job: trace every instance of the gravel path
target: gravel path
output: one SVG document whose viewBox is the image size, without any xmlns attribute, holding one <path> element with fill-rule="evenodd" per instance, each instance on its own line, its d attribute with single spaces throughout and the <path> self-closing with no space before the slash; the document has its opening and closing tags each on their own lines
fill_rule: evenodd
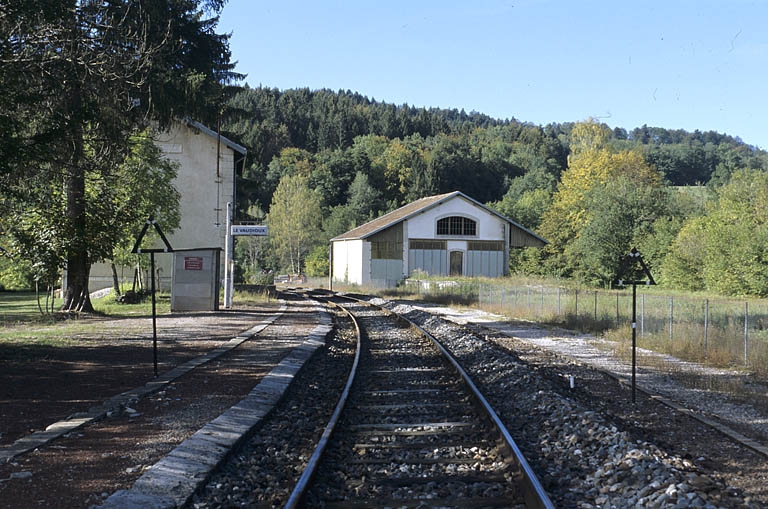
<svg viewBox="0 0 768 509">
<path fill-rule="evenodd" d="M 305 301 L 289 302 L 285 314 L 261 334 L 245 342 L 232 351 L 178 379 L 164 389 L 126 409 L 122 413 L 67 435 L 40 449 L 16 458 L 10 463 L 0 465 L 0 507 L 16 508 L 69 507 L 86 507 L 99 504 L 115 490 L 129 488 L 142 473 L 185 439 L 244 397 L 284 356 L 305 339 L 317 322 L 317 316 Z M 166 322 L 180 340 L 193 341 L 197 338 L 205 338 L 203 352 L 222 343 L 207 335 L 225 324 L 229 337 L 249 328 L 264 315 L 260 313 L 242 313 L 243 323 L 235 312 L 190 320 L 185 316 L 178 317 L 177 328 L 170 327 L 171 316 Z M 246 326 L 231 329 L 235 322 Z M 234 318 L 231 324 L 227 324 L 227 318 Z"/>
</svg>

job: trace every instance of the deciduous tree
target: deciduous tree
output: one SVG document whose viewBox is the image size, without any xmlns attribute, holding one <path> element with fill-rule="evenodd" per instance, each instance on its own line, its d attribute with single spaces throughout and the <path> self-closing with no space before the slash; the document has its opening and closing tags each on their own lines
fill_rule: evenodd
<svg viewBox="0 0 768 509">
<path fill-rule="evenodd" d="M 550 272 L 558 271 L 560 275 L 599 273 L 598 279 L 605 281 L 607 277 L 606 266 L 598 260 L 605 260 L 604 246 L 595 243 L 610 240 L 610 235 L 604 229 L 615 231 L 622 228 L 634 233 L 634 222 L 640 219 L 641 207 L 630 212 L 607 203 L 616 198 L 609 189 L 626 190 L 628 185 L 638 189 L 652 189 L 661 186 L 661 176 L 646 163 L 640 151 L 615 151 L 606 144 L 610 131 L 592 121 L 573 127 L 576 134 L 571 148 L 576 150 L 569 158 L 569 166 L 563 173 L 549 209 L 544 213 L 539 233 L 551 243 L 542 250 L 546 258 L 546 264 Z M 592 242 L 579 238 L 589 232 Z M 625 245 L 622 250 L 628 252 L 632 245 Z"/>
<path fill-rule="evenodd" d="M 285 267 L 289 267 L 292 273 L 300 273 L 303 269 L 306 255 L 318 242 L 320 236 L 322 217 L 321 201 L 317 192 L 309 188 L 307 176 L 300 174 L 283 176 L 275 192 L 267 219 L 270 235 L 271 243 Z"/>
<path fill-rule="evenodd" d="M 684 225 L 664 263 L 664 273 L 666 278 L 675 285 L 693 289 L 703 289 L 729 295 L 768 295 L 768 173 L 755 170 L 739 170 L 733 174 L 728 184 L 719 189 L 717 202 L 711 206 L 705 216 L 691 219 Z"/>
<path fill-rule="evenodd" d="M 3 162 L 4 192 L 29 201 L 29 206 L 43 210 L 49 200 L 62 210 L 60 230 L 48 230 L 59 239 L 57 248 L 66 262 L 68 280 L 63 309 L 89 311 L 88 280 L 90 265 L 104 257 L 112 248 L 93 241 L 94 232 L 106 222 L 99 216 L 101 196 L 89 193 L 90 184 L 109 176 L 129 153 L 129 136 L 153 122 L 162 128 L 178 116 L 193 115 L 205 121 L 204 113 L 221 100 L 222 84 L 236 77 L 231 71 L 227 38 L 214 32 L 217 19 L 209 16 L 222 8 L 223 0 L 161 0 L 150 2 L 92 0 L 86 1 L 7 0 L 0 4 L 0 30 L 4 35 L 0 48 L 0 76 L 9 107 L 0 113 L 0 125 L 11 130 L 0 148 L 1 155 L 13 155 Z M 16 184 L 21 176 L 54 183 L 47 194 L 27 193 Z"/>
</svg>

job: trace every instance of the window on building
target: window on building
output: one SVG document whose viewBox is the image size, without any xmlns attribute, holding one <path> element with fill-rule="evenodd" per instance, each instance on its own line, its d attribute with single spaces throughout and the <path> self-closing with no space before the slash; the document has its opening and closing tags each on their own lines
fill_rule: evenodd
<svg viewBox="0 0 768 509">
<path fill-rule="evenodd" d="M 471 219 L 459 216 L 452 216 L 437 220 L 437 235 L 451 235 L 474 236 L 476 235 L 476 222 Z"/>
<path fill-rule="evenodd" d="M 402 259 L 403 255 L 403 245 L 401 242 L 381 241 L 371 242 L 371 259 L 386 259 L 393 260 Z"/>
<path fill-rule="evenodd" d="M 468 251 L 504 251 L 504 241 L 468 241 Z"/>
<path fill-rule="evenodd" d="M 426 239 L 410 239 L 409 244 L 409 249 L 414 250 L 446 250 L 446 241 Z"/>
</svg>

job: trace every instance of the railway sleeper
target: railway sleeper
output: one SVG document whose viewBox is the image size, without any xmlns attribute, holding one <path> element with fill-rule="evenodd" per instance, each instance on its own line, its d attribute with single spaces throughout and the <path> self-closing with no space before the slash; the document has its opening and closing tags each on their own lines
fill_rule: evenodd
<svg viewBox="0 0 768 509">
<path fill-rule="evenodd" d="M 443 399 L 448 400 L 450 395 L 463 393 L 458 386 L 430 386 L 428 387 L 411 388 L 401 389 L 378 389 L 362 391 L 359 397 L 366 397 L 397 396 L 395 397 L 410 396 L 420 394 L 430 395 L 433 398 L 435 394 Z"/>
<path fill-rule="evenodd" d="M 433 498 L 412 500 L 390 499 L 378 499 L 374 502 L 353 502 L 349 501 L 329 502 L 324 506 L 328 509 L 381 509 L 382 507 L 406 509 L 443 508 L 448 507 L 462 509 L 484 509 L 507 508 L 511 507 L 509 498 L 503 497 L 488 497 L 469 499 L 463 499 L 452 497 L 445 498 Z M 518 507 L 525 507 L 524 503 L 520 502 Z"/>
<path fill-rule="evenodd" d="M 466 408 L 464 403 L 468 398 L 461 401 L 452 401 L 445 403 L 428 402 L 414 403 L 369 404 L 364 404 L 350 405 L 350 408 L 362 412 L 381 414 L 381 412 L 396 412 L 401 410 L 411 412 L 414 406 L 419 406 L 421 410 L 440 409 L 444 411 L 451 412 L 456 409 L 460 410 Z"/>
<path fill-rule="evenodd" d="M 487 440 L 478 440 L 474 442 L 469 442 L 465 440 L 457 440 L 453 441 L 445 440 L 436 445 L 434 442 L 416 442 L 412 441 L 406 442 L 388 442 L 384 443 L 378 442 L 360 442 L 353 445 L 352 449 L 370 449 L 374 448 L 383 449 L 388 448 L 393 449 L 428 448 L 434 449 L 435 447 L 443 448 L 466 449 L 488 447 L 492 445 Z M 494 445 L 499 446 L 498 442 Z"/>
<path fill-rule="evenodd" d="M 422 465 L 465 465 L 479 463 L 485 459 L 474 457 L 461 458 L 453 457 L 446 457 L 444 458 L 398 458 L 399 464 Z M 390 456 L 383 458 L 367 458 L 351 460 L 346 463 L 351 465 L 363 465 L 388 464 L 392 462 L 392 458 Z"/>
<path fill-rule="evenodd" d="M 409 433 L 416 432 L 441 433 L 445 431 L 473 429 L 481 430 L 482 425 L 474 421 L 436 421 L 434 422 L 391 423 L 377 423 L 348 425 L 347 429 L 351 431 L 366 431 L 370 430 L 377 431 L 385 431 L 393 433 Z"/>
</svg>

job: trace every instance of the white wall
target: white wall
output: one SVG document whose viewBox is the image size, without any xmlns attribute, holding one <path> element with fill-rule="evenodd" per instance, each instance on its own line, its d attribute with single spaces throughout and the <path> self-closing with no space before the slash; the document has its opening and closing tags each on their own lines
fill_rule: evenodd
<svg viewBox="0 0 768 509">
<path fill-rule="evenodd" d="M 168 133 L 160 133 L 155 137 L 156 143 L 167 158 L 180 163 L 177 179 L 174 183 L 181 196 L 180 206 L 181 218 L 180 228 L 172 234 L 168 235 L 168 239 L 174 249 L 182 249 L 219 247 L 223 249 L 225 240 L 226 203 L 234 201 L 235 182 L 234 151 L 222 143 L 220 147 L 217 173 L 217 139 L 183 124 L 177 124 Z"/>
<path fill-rule="evenodd" d="M 177 123 L 167 132 L 155 134 L 155 142 L 166 158 L 180 163 L 174 184 L 180 195 L 180 227 L 172 234 L 165 232 L 171 246 L 175 249 L 210 248 L 224 248 L 225 242 L 226 203 L 235 201 L 235 158 L 240 156 L 222 142 L 220 146 L 217 177 L 217 139 L 183 123 Z M 92 265 L 89 287 L 91 291 L 112 286 L 111 270 L 108 265 L 101 263 Z M 172 275 L 172 255 L 161 254 L 155 256 L 156 266 L 159 270 L 161 280 L 157 282 L 158 288 L 169 289 Z M 131 278 L 133 273 L 129 270 L 124 272 Z"/>
<path fill-rule="evenodd" d="M 433 239 L 437 238 L 436 226 L 437 220 L 443 217 L 458 215 L 474 219 L 477 223 L 477 235 L 470 240 L 505 240 L 504 229 L 505 222 L 496 216 L 459 197 L 446 202 L 441 204 L 423 213 L 409 219 L 407 229 L 409 238 L 426 239 Z M 438 238 L 450 239 L 450 236 L 442 236 Z"/>
<path fill-rule="evenodd" d="M 363 284 L 363 248 L 364 242 L 360 240 L 333 241 L 333 281 L 354 284 Z"/>
</svg>

